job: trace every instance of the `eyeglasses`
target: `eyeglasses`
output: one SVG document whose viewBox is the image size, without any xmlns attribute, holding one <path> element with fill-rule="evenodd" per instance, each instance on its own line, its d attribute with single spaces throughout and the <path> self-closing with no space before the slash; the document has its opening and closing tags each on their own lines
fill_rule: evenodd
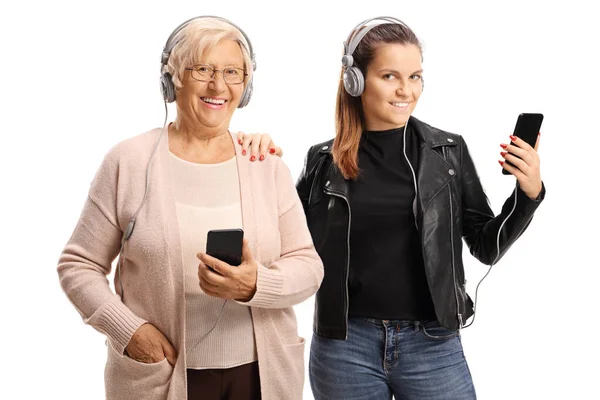
<svg viewBox="0 0 600 400">
<path fill-rule="evenodd" d="M 242 83 L 248 74 L 245 73 L 245 69 L 233 67 L 233 66 L 226 67 L 220 70 L 214 68 L 208 65 L 197 65 L 184 69 L 191 71 L 191 76 L 194 80 L 205 82 L 213 80 L 215 78 L 216 72 L 221 72 L 226 83 L 233 85 Z"/>
</svg>

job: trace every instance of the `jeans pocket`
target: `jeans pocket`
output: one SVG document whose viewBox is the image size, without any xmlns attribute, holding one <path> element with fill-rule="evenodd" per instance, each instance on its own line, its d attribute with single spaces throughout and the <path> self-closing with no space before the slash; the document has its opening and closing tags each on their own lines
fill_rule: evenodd
<svg viewBox="0 0 600 400">
<path fill-rule="evenodd" d="M 425 339 L 434 340 L 448 340 L 459 336 L 460 332 L 457 330 L 455 331 L 442 326 L 439 322 L 435 321 L 436 322 L 427 322 L 423 323 L 419 322 L 419 331 Z"/>
</svg>

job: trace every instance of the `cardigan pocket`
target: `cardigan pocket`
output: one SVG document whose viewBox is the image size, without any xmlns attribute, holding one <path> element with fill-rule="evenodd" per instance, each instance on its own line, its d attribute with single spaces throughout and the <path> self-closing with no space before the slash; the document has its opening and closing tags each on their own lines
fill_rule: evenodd
<svg viewBox="0 0 600 400">
<path fill-rule="evenodd" d="M 270 388 L 273 389 L 273 393 L 278 393 L 282 395 L 278 398 L 293 400 L 301 400 L 304 383 L 304 361 L 305 339 L 298 336 L 298 342 L 291 344 L 282 344 L 280 353 L 273 349 L 269 350 L 278 355 L 269 360 L 272 364 L 268 367 L 272 372 L 273 381 L 269 383 Z"/>
<path fill-rule="evenodd" d="M 153 400 L 162 400 L 166 399 L 172 374 L 174 369 L 168 362 L 166 358 L 156 363 L 152 363 L 148 364 L 136 361 L 125 355 L 119 354 L 114 348 L 109 340 L 107 361 L 105 369 L 105 380 L 106 400 L 134 399 L 135 398 Z"/>
<path fill-rule="evenodd" d="M 304 378 L 304 357 L 305 343 L 305 339 L 299 336 L 298 339 L 299 341 L 296 343 L 284 345 L 285 351 L 289 352 L 290 356 L 291 364 L 293 371 L 294 375 L 302 377 L 302 381 Z"/>
</svg>

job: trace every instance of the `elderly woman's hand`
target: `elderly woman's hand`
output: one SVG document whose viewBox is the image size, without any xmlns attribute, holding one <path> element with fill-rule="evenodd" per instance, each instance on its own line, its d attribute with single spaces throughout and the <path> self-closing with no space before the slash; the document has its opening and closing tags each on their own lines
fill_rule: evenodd
<svg viewBox="0 0 600 400">
<path fill-rule="evenodd" d="M 242 263 L 238 266 L 232 266 L 220 260 L 203 253 L 198 253 L 197 256 L 200 260 L 198 268 L 198 273 L 201 289 L 210 296 L 241 301 L 247 301 L 251 300 L 256 291 L 257 272 L 258 266 L 251 253 L 247 240 L 244 238 L 242 250 Z"/>
<path fill-rule="evenodd" d="M 171 365 L 175 365 L 177 358 L 177 352 L 164 334 L 148 322 L 138 328 L 132 337 L 125 350 L 129 357 L 139 362 L 146 363 L 156 363 L 161 361 L 166 358 Z"/>
<path fill-rule="evenodd" d="M 240 131 L 237 135 L 238 144 L 242 145 L 242 155 L 247 155 L 249 150 L 250 161 L 254 161 L 258 160 L 263 161 L 266 157 L 268 153 L 281 157 L 284 153 L 280 147 L 276 146 L 269 134 L 246 134 Z"/>
</svg>

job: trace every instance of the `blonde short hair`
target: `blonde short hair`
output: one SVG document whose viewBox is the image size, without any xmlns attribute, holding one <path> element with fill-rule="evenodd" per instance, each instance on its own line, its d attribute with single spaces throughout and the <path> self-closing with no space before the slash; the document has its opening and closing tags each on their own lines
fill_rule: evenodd
<svg viewBox="0 0 600 400">
<path fill-rule="evenodd" d="M 224 21 L 217 18 L 207 17 L 209 18 L 200 18 L 193 20 L 189 23 L 175 36 L 174 40 L 178 41 L 171 51 L 168 62 L 164 69 L 171 74 L 173 83 L 176 88 L 182 88 L 182 78 L 186 68 L 199 63 L 202 55 L 223 40 L 234 40 L 239 44 L 242 51 L 244 62 L 244 67 L 248 75 L 245 84 L 247 84 L 252 77 L 253 71 L 251 57 L 248 51 L 249 46 L 243 34 L 234 26 Z"/>
</svg>

